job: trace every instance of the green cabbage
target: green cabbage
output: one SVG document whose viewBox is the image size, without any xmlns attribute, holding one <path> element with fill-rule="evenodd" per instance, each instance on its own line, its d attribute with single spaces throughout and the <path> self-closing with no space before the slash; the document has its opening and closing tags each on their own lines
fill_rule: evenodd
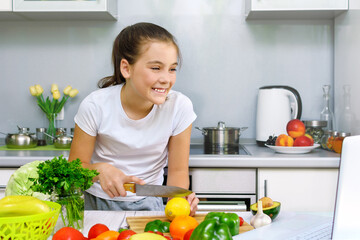
<svg viewBox="0 0 360 240">
<path fill-rule="evenodd" d="M 32 196 L 37 198 L 41 200 L 48 200 L 50 199 L 50 195 L 41 193 L 39 192 L 34 192 L 31 188 L 34 182 L 29 179 L 36 179 L 39 177 L 38 174 L 38 165 L 42 162 L 40 161 L 33 161 L 22 166 L 13 173 L 8 182 L 7 185 L 5 192 L 5 196 L 14 195 L 19 195 Z"/>
</svg>

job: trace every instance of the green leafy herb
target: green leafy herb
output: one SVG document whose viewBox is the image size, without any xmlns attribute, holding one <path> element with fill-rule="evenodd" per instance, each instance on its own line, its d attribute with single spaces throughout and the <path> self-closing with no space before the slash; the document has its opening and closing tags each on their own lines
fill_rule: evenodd
<svg viewBox="0 0 360 240">
<path fill-rule="evenodd" d="M 75 226 L 83 217 L 81 213 L 84 211 L 84 200 L 82 197 L 82 192 L 91 187 L 93 178 L 99 174 L 96 170 L 90 170 L 82 167 L 80 158 L 70 162 L 61 155 L 50 160 L 42 162 L 38 165 L 38 177 L 31 180 L 35 182 L 31 187 L 32 190 L 38 192 L 55 195 L 58 197 L 57 202 L 66 208 L 65 216 L 61 210 L 61 216 L 65 225 L 79 229 L 82 226 Z"/>
</svg>

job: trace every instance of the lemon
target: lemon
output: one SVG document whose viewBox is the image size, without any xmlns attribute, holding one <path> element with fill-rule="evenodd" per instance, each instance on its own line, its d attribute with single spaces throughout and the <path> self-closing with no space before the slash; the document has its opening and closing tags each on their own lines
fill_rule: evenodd
<svg viewBox="0 0 360 240">
<path fill-rule="evenodd" d="M 175 197 L 168 201 L 165 208 L 165 214 L 167 218 L 171 221 L 177 216 L 185 215 L 189 215 L 191 210 L 189 202 L 184 198 L 179 197 Z"/>
</svg>

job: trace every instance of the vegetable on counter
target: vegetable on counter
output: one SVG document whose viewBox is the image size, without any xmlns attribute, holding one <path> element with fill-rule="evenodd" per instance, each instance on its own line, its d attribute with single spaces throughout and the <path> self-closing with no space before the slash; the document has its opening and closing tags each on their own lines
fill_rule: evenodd
<svg viewBox="0 0 360 240">
<path fill-rule="evenodd" d="M 211 212 L 207 214 L 204 220 L 213 219 L 215 219 L 221 223 L 226 224 L 229 228 L 230 232 L 232 236 L 237 235 L 239 234 L 239 230 L 240 222 L 239 216 L 235 213 L 214 212 L 213 212 Z"/>
<path fill-rule="evenodd" d="M 41 200 L 50 200 L 50 195 L 48 194 L 44 194 L 39 192 L 35 192 L 30 188 L 33 184 L 33 180 L 31 179 L 35 179 L 38 178 L 38 171 L 37 173 L 38 168 L 37 168 L 41 161 L 33 161 L 22 166 L 13 173 L 8 181 L 5 193 L 6 196 L 14 195 L 33 196 Z"/>
<path fill-rule="evenodd" d="M 50 210 L 49 206 L 47 204 L 36 198 L 31 196 L 6 196 L 0 200 L 0 217 L 12 217 L 32 215 L 37 214 L 49 212 Z"/>
<path fill-rule="evenodd" d="M 270 224 L 272 221 L 270 217 L 264 213 L 263 212 L 263 207 L 262 202 L 260 199 L 258 202 L 258 210 L 256 214 L 251 219 L 250 223 L 255 229 Z"/>
<path fill-rule="evenodd" d="M 69 227 L 80 228 L 77 224 L 83 220 L 84 204 L 84 200 L 79 192 L 85 191 L 92 186 L 93 182 L 92 183 L 93 178 L 99 174 L 96 170 L 90 170 L 82 167 L 80 158 L 70 162 L 61 155 L 50 160 L 42 162 L 38 165 L 38 178 L 33 179 L 34 183 L 31 187 L 32 190 L 40 193 L 55 195 L 54 200 L 66 208 L 66 213 L 59 211 L 64 224 Z"/>
<path fill-rule="evenodd" d="M 169 232 L 170 222 L 158 220 L 153 220 L 155 221 L 148 222 L 145 227 L 145 232 L 151 231 L 156 232 L 168 233 Z"/>
<path fill-rule="evenodd" d="M 199 224 L 199 226 L 195 228 L 191 235 L 190 240 L 204 239 L 205 240 L 209 239 L 214 240 L 223 240 L 232 239 L 232 236 L 238 235 L 239 233 L 240 220 L 238 215 L 234 213 L 216 212 L 209 212 L 205 217 L 204 221 Z"/>
</svg>

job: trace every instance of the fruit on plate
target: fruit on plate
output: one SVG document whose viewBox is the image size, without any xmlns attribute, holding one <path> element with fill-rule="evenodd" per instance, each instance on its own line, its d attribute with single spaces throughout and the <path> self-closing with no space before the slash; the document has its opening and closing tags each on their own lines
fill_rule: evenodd
<svg viewBox="0 0 360 240">
<path fill-rule="evenodd" d="M 177 216 L 184 215 L 189 215 L 190 213 L 190 205 L 188 201 L 184 198 L 178 197 L 174 197 L 167 202 L 165 209 L 165 214 L 167 218 L 171 221 Z"/>
<path fill-rule="evenodd" d="M 304 136 L 297 137 L 294 141 L 294 147 L 300 147 L 309 146 L 313 146 L 313 140 L 308 137 L 309 136 L 304 135 Z"/>
<path fill-rule="evenodd" d="M 277 138 L 275 144 L 275 146 L 285 146 L 292 147 L 294 143 L 294 139 L 290 136 L 285 134 L 280 134 Z"/>
<path fill-rule="evenodd" d="M 297 119 L 291 119 L 287 124 L 286 128 L 287 134 L 293 138 L 296 138 L 305 135 L 305 129 L 306 131 L 305 125 L 301 120 Z"/>
<path fill-rule="evenodd" d="M 280 211 L 281 203 L 276 201 L 273 201 L 273 205 L 270 207 L 263 207 L 263 213 L 267 214 L 273 221 L 278 215 Z M 250 206 L 250 209 L 253 215 L 256 215 L 258 209 L 257 207 L 257 203 L 255 203 Z"/>
<path fill-rule="evenodd" d="M 309 134 L 305 134 L 304 136 L 308 137 L 311 141 L 311 146 L 314 145 L 314 141 L 313 137 Z"/>
</svg>

